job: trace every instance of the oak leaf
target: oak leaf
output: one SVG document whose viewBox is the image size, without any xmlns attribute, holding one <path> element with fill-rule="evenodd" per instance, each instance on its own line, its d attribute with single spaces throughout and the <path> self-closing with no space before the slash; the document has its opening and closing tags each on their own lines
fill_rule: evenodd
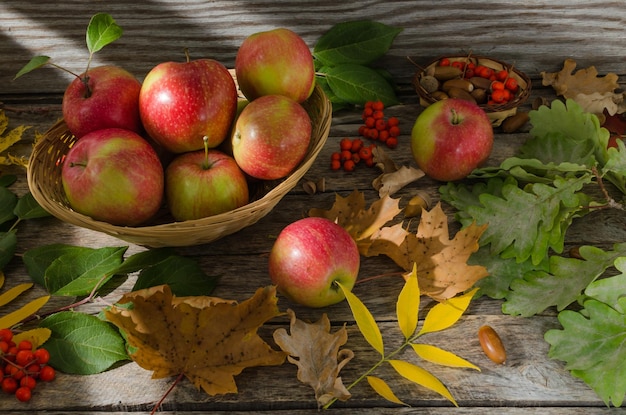
<svg viewBox="0 0 626 415">
<path fill-rule="evenodd" d="M 449 299 L 473 286 L 475 282 L 488 275 L 486 268 L 479 265 L 468 265 L 467 262 L 472 253 L 476 252 L 479 247 L 479 239 L 488 225 L 477 226 L 473 224 L 459 231 L 453 238 L 449 240 L 448 220 L 439 202 L 431 211 L 423 211 L 416 233 L 407 232 L 403 234 L 398 226 L 382 229 L 375 235 L 367 252 L 367 256 L 373 256 L 383 254 L 389 257 L 406 271 L 410 271 L 416 263 L 419 286 L 422 293 L 441 302 Z"/>
<path fill-rule="evenodd" d="M 593 66 L 574 72 L 577 64 L 574 59 L 566 59 L 561 70 L 562 71 L 550 73 L 545 71 L 541 72 L 542 78 L 542 84 L 545 86 L 552 86 L 557 94 L 562 96 L 567 99 L 573 99 L 587 112 L 597 114 L 601 114 L 605 109 L 611 115 L 626 112 L 626 93 L 622 92 L 616 92 L 620 87 L 618 80 L 618 75 L 614 73 L 608 73 L 603 77 L 599 77 L 596 68 Z"/>
<path fill-rule="evenodd" d="M 379 197 L 390 196 L 409 184 L 425 176 L 425 174 L 422 170 L 407 166 L 398 167 L 394 161 L 389 156 L 380 146 L 376 146 L 372 151 L 375 164 L 376 167 L 381 170 L 381 174 L 373 180 L 372 184 L 375 190 L 379 191 Z"/>
<path fill-rule="evenodd" d="M 115 306 L 105 312 L 107 319 L 124 331 L 131 346 L 136 349 L 130 356 L 138 365 L 153 372 L 152 378 L 162 378 L 184 374 L 197 388 L 201 388 L 210 395 L 238 393 L 234 378 L 247 367 L 281 365 L 285 361 L 286 353 L 272 349 L 257 333 L 260 326 L 270 319 L 281 314 L 277 306 L 276 288 L 272 286 L 258 289 L 252 297 L 240 303 L 230 300 L 207 296 L 175 297 L 167 284 L 125 294 L 117 304 L 122 305 L 132 303 L 132 307 Z"/>
<path fill-rule="evenodd" d="M 402 211 L 399 207 L 399 199 L 393 199 L 387 194 L 373 203 L 366 210 L 366 205 L 364 193 L 354 190 L 350 195 L 344 198 L 337 193 L 335 202 L 330 210 L 326 210 L 315 208 L 309 209 L 308 216 L 323 217 L 332 220 L 347 230 L 356 242 L 361 254 L 365 254 L 371 242 L 371 236 L 378 232 L 382 227 Z"/>
<path fill-rule="evenodd" d="M 284 351 L 289 354 L 288 361 L 298 367 L 297 377 L 299 381 L 312 387 L 319 407 L 325 405 L 334 399 L 345 401 L 352 396 L 343 384 L 339 372 L 355 355 L 350 349 L 340 349 L 347 341 L 348 336 L 345 325 L 334 333 L 330 334 L 330 323 L 326 313 L 316 323 L 307 323 L 296 318 L 295 313 L 290 309 L 286 311 L 290 316 L 290 334 L 284 329 L 277 329 L 273 335 L 276 344 Z"/>
</svg>

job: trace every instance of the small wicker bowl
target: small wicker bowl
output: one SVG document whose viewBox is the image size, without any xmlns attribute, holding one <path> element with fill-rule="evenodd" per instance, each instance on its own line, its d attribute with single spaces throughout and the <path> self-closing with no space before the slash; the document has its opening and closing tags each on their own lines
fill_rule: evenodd
<svg viewBox="0 0 626 415">
<path fill-rule="evenodd" d="M 201 219 L 175 222 L 164 207 L 158 218 L 144 226 L 131 227 L 119 226 L 96 220 L 72 210 L 64 192 L 61 179 L 61 168 L 64 157 L 77 139 L 67 130 L 65 122 L 61 120 L 51 127 L 36 144 L 29 161 L 27 179 L 30 191 L 39 204 L 52 215 L 65 222 L 111 235 L 127 242 L 149 247 L 182 246 L 189 246 L 212 242 L 242 229 L 255 223 L 268 214 L 285 195 L 294 187 L 310 168 L 323 147 L 329 135 L 332 117 L 332 105 L 320 87 L 316 86 L 310 98 L 302 104 L 311 117 L 312 127 L 311 141 L 307 154 L 296 170 L 282 180 L 267 182 L 251 183 L 251 202 L 234 210 Z"/>
<path fill-rule="evenodd" d="M 477 65 L 483 65 L 491 68 L 497 71 L 504 69 L 508 70 L 510 74 L 517 82 L 519 86 L 519 90 L 515 98 L 508 102 L 498 106 L 483 104 L 478 105 L 486 112 L 494 127 L 498 126 L 507 118 L 516 114 L 517 108 L 525 102 L 530 95 L 531 87 L 531 81 L 528 76 L 511 65 L 496 59 L 480 56 L 447 56 L 450 61 L 472 62 Z M 426 107 L 437 101 L 420 83 L 420 79 L 431 71 L 443 57 L 439 57 L 431 62 L 414 76 L 413 80 L 413 84 L 420 98 L 420 105 Z"/>
</svg>

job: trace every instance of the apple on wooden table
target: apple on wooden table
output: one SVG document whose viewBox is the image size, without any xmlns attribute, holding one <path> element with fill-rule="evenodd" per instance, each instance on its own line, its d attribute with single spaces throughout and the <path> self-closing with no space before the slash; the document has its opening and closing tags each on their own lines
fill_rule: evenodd
<svg viewBox="0 0 626 415">
<path fill-rule="evenodd" d="M 412 129 L 411 136 L 411 146 L 413 155 L 420 169 L 431 178 L 442 181 L 453 181 L 465 178 L 476 168 L 481 166 L 489 157 L 493 146 L 493 128 L 489 119 L 483 109 L 476 104 L 469 101 L 456 98 L 449 98 L 435 102 L 424 109 L 418 116 Z"/>
<path fill-rule="evenodd" d="M 115 128 L 93 131 L 80 138 L 68 152 L 62 166 L 61 174 L 64 191 L 73 210 L 97 220 L 115 225 L 128 226 L 140 225 L 153 217 L 161 207 L 164 191 L 164 173 L 162 165 L 154 149 L 144 138 L 132 131 Z"/>
<path fill-rule="evenodd" d="M 151 69 L 145 78 L 139 94 L 139 105 L 141 120 L 149 136 L 170 152 L 177 153 L 199 150 L 204 147 L 203 137 L 208 137 L 208 147 L 214 148 L 220 145 L 228 135 L 237 109 L 237 90 L 233 79 L 226 67 L 221 63 L 212 59 L 191 60 L 184 62 L 163 62 Z"/>
<path fill-rule="evenodd" d="M 345 229 L 329 219 L 318 217 L 308 217 L 289 224 L 279 234 L 271 250 L 269 258 L 269 273 L 272 281 L 280 292 L 293 302 L 313 308 L 325 307 L 342 301 L 345 297 L 342 290 L 336 283 L 337 281 L 350 291 L 353 287 L 358 275 L 360 264 L 360 255 L 355 241 Z"/>
</svg>

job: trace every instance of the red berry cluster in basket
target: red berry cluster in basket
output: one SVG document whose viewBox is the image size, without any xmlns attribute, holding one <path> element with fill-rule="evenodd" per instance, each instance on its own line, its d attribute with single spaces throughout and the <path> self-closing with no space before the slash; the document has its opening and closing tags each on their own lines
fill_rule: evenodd
<svg viewBox="0 0 626 415">
<path fill-rule="evenodd" d="M 349 172 L 353 171 L 359 163 L 362 163 L 369 167 L 374 166 L 373 155 L 373 149 L 376 145 L 372 143 L 368 146 L 365 145 L 362 139 L 358 138 L 351 139 L 346 137 L 340 141 L 340 151 L 334 152 L 331 156 L 331 170 L 337 170 L 342 169 Z"/>
<path fill-rule="evenodd" d="M 25 402 L 30 401 L 32 391 L 36 386 L 38 381 L 48 382 L 53 380 L 56 375 L 55 369 L 48 365 L 50 354 L 45 348 L 41 348 L 34 349 L 32 343 L 27 340 L 23 340 L 16 344 L 13 340 L 13 332 L 9 329 L 0 329 L 0 375 L 1 381 L 0 385 L 3 391 L 8 394 L 13 394 L 19 400 Z"/>
<path fill-rule="evenodd" d="M 519 90 L 519 86 L 516 79 L 511 76 L 511 72 L 505 69 L 497 70 L 490 67 L 472 62 L 456 61 L 452 61 L 447 58 L 441 58 L 437 64 L 439 66 L 450 66 L 455 67 L 461 70 L 465 79 L 469 79 L 476 77 L 487 79 L 491 82 L 489 99 L 487 105 L 500 105 L 505 104 L 515 98 Z"/>
<path fill-rule="evenodd" d="M 395 148 L 398 144 L 398 138 L 400 134 L 399 121 L 397 117 L 393 117 L 385 118 L 384 111 L 384 104 L 380 101 L 368 101 L 365 105 L 362 114 L 363 125 L 359 127 L 358 132 L 360 136 L 366 138 L 383 143 L 389 148 Z"/>
</svg>

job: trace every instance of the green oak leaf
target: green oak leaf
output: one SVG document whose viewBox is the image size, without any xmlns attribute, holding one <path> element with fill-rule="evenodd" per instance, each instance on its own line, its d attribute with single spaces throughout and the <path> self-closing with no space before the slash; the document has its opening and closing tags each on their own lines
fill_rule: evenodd
<svg viewBox="0 0 626 415">
<path fill-rule="evenodd" d="M 615 309 L 622 314 L 626 314 L 626 257 L 619 257 L 615 259 L 614 265 L 617 270 L 621 271 L 620 274 L 607 278 L 598 279 L 591 283 L 585 290 L 585 294 L 606 304 Z"/>
<path fill-rule="evenodd" d="M 50 364 L 57 369 L 65 373 L 72 374 L 86 375 L 99 373 L 105 371 L 117 362 L 129 359 L 125 349 L 125 343 L 121 335 L 111 324 L 91 315 L 84 313 L 69 311 L 55 313 L 40 322 L 40 327 L 51 329 L 51 337 L 44 343 L 45 347 L 50 353 Z"/>
</svg>

